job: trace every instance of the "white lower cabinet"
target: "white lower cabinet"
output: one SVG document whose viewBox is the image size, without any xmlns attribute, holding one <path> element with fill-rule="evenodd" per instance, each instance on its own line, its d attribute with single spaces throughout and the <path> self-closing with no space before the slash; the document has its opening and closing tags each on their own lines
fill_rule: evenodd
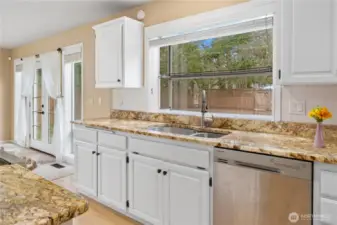
<svg viewBox="0 0 337 225">
<path fill-rule="evenodd" d="M 114 134 L 81 127 L 77 127 L 77 136 L 81 141 L 74 140 L 75 166 L 77 185 L 79 192 L 95 199 L 105 205 L 145 224 L 158 225 L 210 225 L 210 201 L 209 164 L 209 152 L 195 147 L 184 146 L 136 139 L 120 134 Z M 176 164 L 186 162 L 184 167 Z M 207 169 L 196 169 L 198 167 Z M 83 141 L 88 140 L 89 144 Z"/>
<path fill-rule="evenodd" d="M 129 172 L 129 212 L 132 214 L 153 224 L 176 225 L 207 225 L 210 223 L 209 214 L 209 176 L 208 172 L 191 168 L 172 164 L 150 158 L 132 154 L 130 155 Z"/>
<path fill-rule="evenodd" d="M 91 144 L 76 141 L 74 145 L 75 147 L 75 160 L 76 180 L 77 186 L 80 192 L 94 198 L 96 198 L 101 202 L 111 207 L 125 211 L 126 209 L 126 152 L 103 147 Z"/>
<path fill-rule="evenodd" d="M 96 196 L 97 192 L 97 160 L 96 158 L 97 146 L 92 144 L 85 143 L 79 142 L 75 142 L 74 147 L 75 160 L 75 164 L 76 176 L 77 186 L 80 191 L 85 193 L 91 196 Z"/>
<path fill-rule="evenodd" d="M 320 163 L 315 163 L 314 166 L 314 216 L 315 216 L 313 225 L 337 225 L 337 166 L 335 165 Z"/>
<path fill-rule="evenodd" d="M 329 199 L 323 198 L 322 197 L 320 202 L 321 204 L 321 224 L 328 225 L 336 225 L 337 223 L 337 201 Z"/>
<path fill-rule="evenodd" d="M 166 162 L 168 174 L 164 178 L 164 200 L 165 214 L 164 225 L 205 225 L 209 224 L 209 194 L 210 196 L 209 187 L 209 173 L 205 171 L 190 168 L 167 163 Z"/>
<path fill-rule="evenodd" d="M 108 205 L 118 208 L 122 210 L 126 210 L 126 152 L 110 149 L 98 146 L 98 190 L 97 195 L 98 199 Z"/>
<path fill-rule="evenodd" d="M 162 202 L 163 178 L 162 174 L 163 170 L 163 161 L 132 154 L 129 155 L 128 178 L 128 193 L 129 207 L 128 212 L 136 216 L 155 225 L 163 224 L 163 211 Z"/>
</svg>

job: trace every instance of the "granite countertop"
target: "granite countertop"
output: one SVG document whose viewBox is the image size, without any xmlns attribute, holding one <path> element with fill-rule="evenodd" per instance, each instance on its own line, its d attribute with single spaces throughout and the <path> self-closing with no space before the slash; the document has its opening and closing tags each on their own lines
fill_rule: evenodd
<svg viewBox="0 0 337 225">
<path fill-rule="evenodd" d="M 82 214 L 88 210 L 88 204 L 86 200 L 78 195 L 58 186 L 55 184 L 33 173 L 27 169 L 19 165 L 5 165 L 0 167 L 0 225 L 37 225 L 58 225 L 66 222 L 76 216 Z"/>
<path fill-rule="evenodd" d="M 228 134 L 220 138 L 208 138 L 194 137 L 154 131 L 148 131 L 147 128 L 151 126 L 162 125 L 167 125 L 164 123 L 153 122 L 134 120 L 102 119 L 93 120 L 75 121 L 72 123 L 98 128 L 126 132 L 143 135 L 170 139 L 180 141 L 202 144 L 216 147 L 220 147 L 251 152 L 261 153 L 278 156 L 302 160 L 323 162 L 326 163 L 337 164 L 337 142 L 326 143 L 326 148 L 321 149 L 313 148 L 313 139 L 293 136 L 250 132 L 231 130 L 211 128 L 202 129 L 198 127 L 183 125 L 170 125 L 172 126 L 187 127 L 197 129 L 201 131 L 218 132 Z"/>
</svg>

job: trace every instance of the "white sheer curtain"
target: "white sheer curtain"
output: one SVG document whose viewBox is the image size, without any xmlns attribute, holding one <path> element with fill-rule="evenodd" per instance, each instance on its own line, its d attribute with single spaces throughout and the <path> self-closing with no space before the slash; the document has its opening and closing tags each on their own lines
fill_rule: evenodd
<svg viewBox="0 0 337 225">
<path fill-rule="evenodd" d="M 22 64 L 19 64 L 15 63 L 14 80 L 14 140 L 17 144 L 18 143 L 20 142 L 19 138 L 20 138 L 19 132 L 22 132 L 20 131 L 19 122 L 20 108 L 21 100 L 22 96 L 21 95 L 22 70 Z M 22 143 L 20 143 L 20 145 L 25 145 Z M 20 63 L 22 63 L 21 61 L 20 59 Z"/>
<path fill-rule="evenodd" d="M 21 100 L 19 105 L 19 109 L 18 118 L 16 118 L 17 122 L 16 128 L 14 129 L 18 131 L 17 134 L 17 144 L 24 146 L 27 146 L 28 142 L 27 141 L 27 136 L 29 129 L 28 128 L 29 115 L 27 112 L 27 103 L 28 103 L 27 99 L 28 99 L 32 96 L 33 86 L 35 75 L 35 66 L 36 60 L 34 56 L 31 57 L 23 59 L 22 70 L 21 94 Z"/>
<path fill-rule="evenodd" d="M 62 160 L 62 154 L 64 146 L 64 109 L 63 98 L 60 97 L 61 69 L 61 56 L 56 50 L 55 52 L 51 52 L 40 55 L 40 59 L 42 72 L 43 76 L 43 81 L 45 85 L 46 90 L 51 98 L 56 99 L 55 117 L 53 138 L 52 142 L 55 155 L 57 160 Z"/>
</svg>

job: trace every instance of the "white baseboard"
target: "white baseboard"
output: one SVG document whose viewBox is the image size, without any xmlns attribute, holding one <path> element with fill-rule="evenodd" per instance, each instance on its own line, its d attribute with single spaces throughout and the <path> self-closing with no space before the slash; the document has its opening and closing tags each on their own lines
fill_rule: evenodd
<svg viewBox="0 0 337 225">
<path fill-rule="evenodd" d="M 69 154 L 67 155 L 63 155 L 62 157 L 62 161 L 68 164 L 73 165 L 74 165 L 74 155 Z"/>
<path fill-rule="evenodd" d="M 0 141 L 0 144 L 9 143 L 17 144 L 16 143 L 14 140 L 2 140 L 4 141 Z"/>
</svg>

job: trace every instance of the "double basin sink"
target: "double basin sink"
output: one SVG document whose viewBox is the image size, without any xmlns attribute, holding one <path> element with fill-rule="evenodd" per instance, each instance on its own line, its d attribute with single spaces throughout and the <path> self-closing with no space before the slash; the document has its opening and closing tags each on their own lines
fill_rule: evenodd
<svg viewBox="0 0 337 225">
<path fill-rule="evenodd" d="M 147 129 L 147 130 L 152 131 L 167 133 L 189 136 L 193 137 L 212 138 L 219 138 L 228 134 L 229 133 L 220 133 L 208 132 L 200 131 L 188 128 L 182 128 L 170 126 L 166 125 L 168 126 L 152 126 L 148 128 Z"/>
</svg>

